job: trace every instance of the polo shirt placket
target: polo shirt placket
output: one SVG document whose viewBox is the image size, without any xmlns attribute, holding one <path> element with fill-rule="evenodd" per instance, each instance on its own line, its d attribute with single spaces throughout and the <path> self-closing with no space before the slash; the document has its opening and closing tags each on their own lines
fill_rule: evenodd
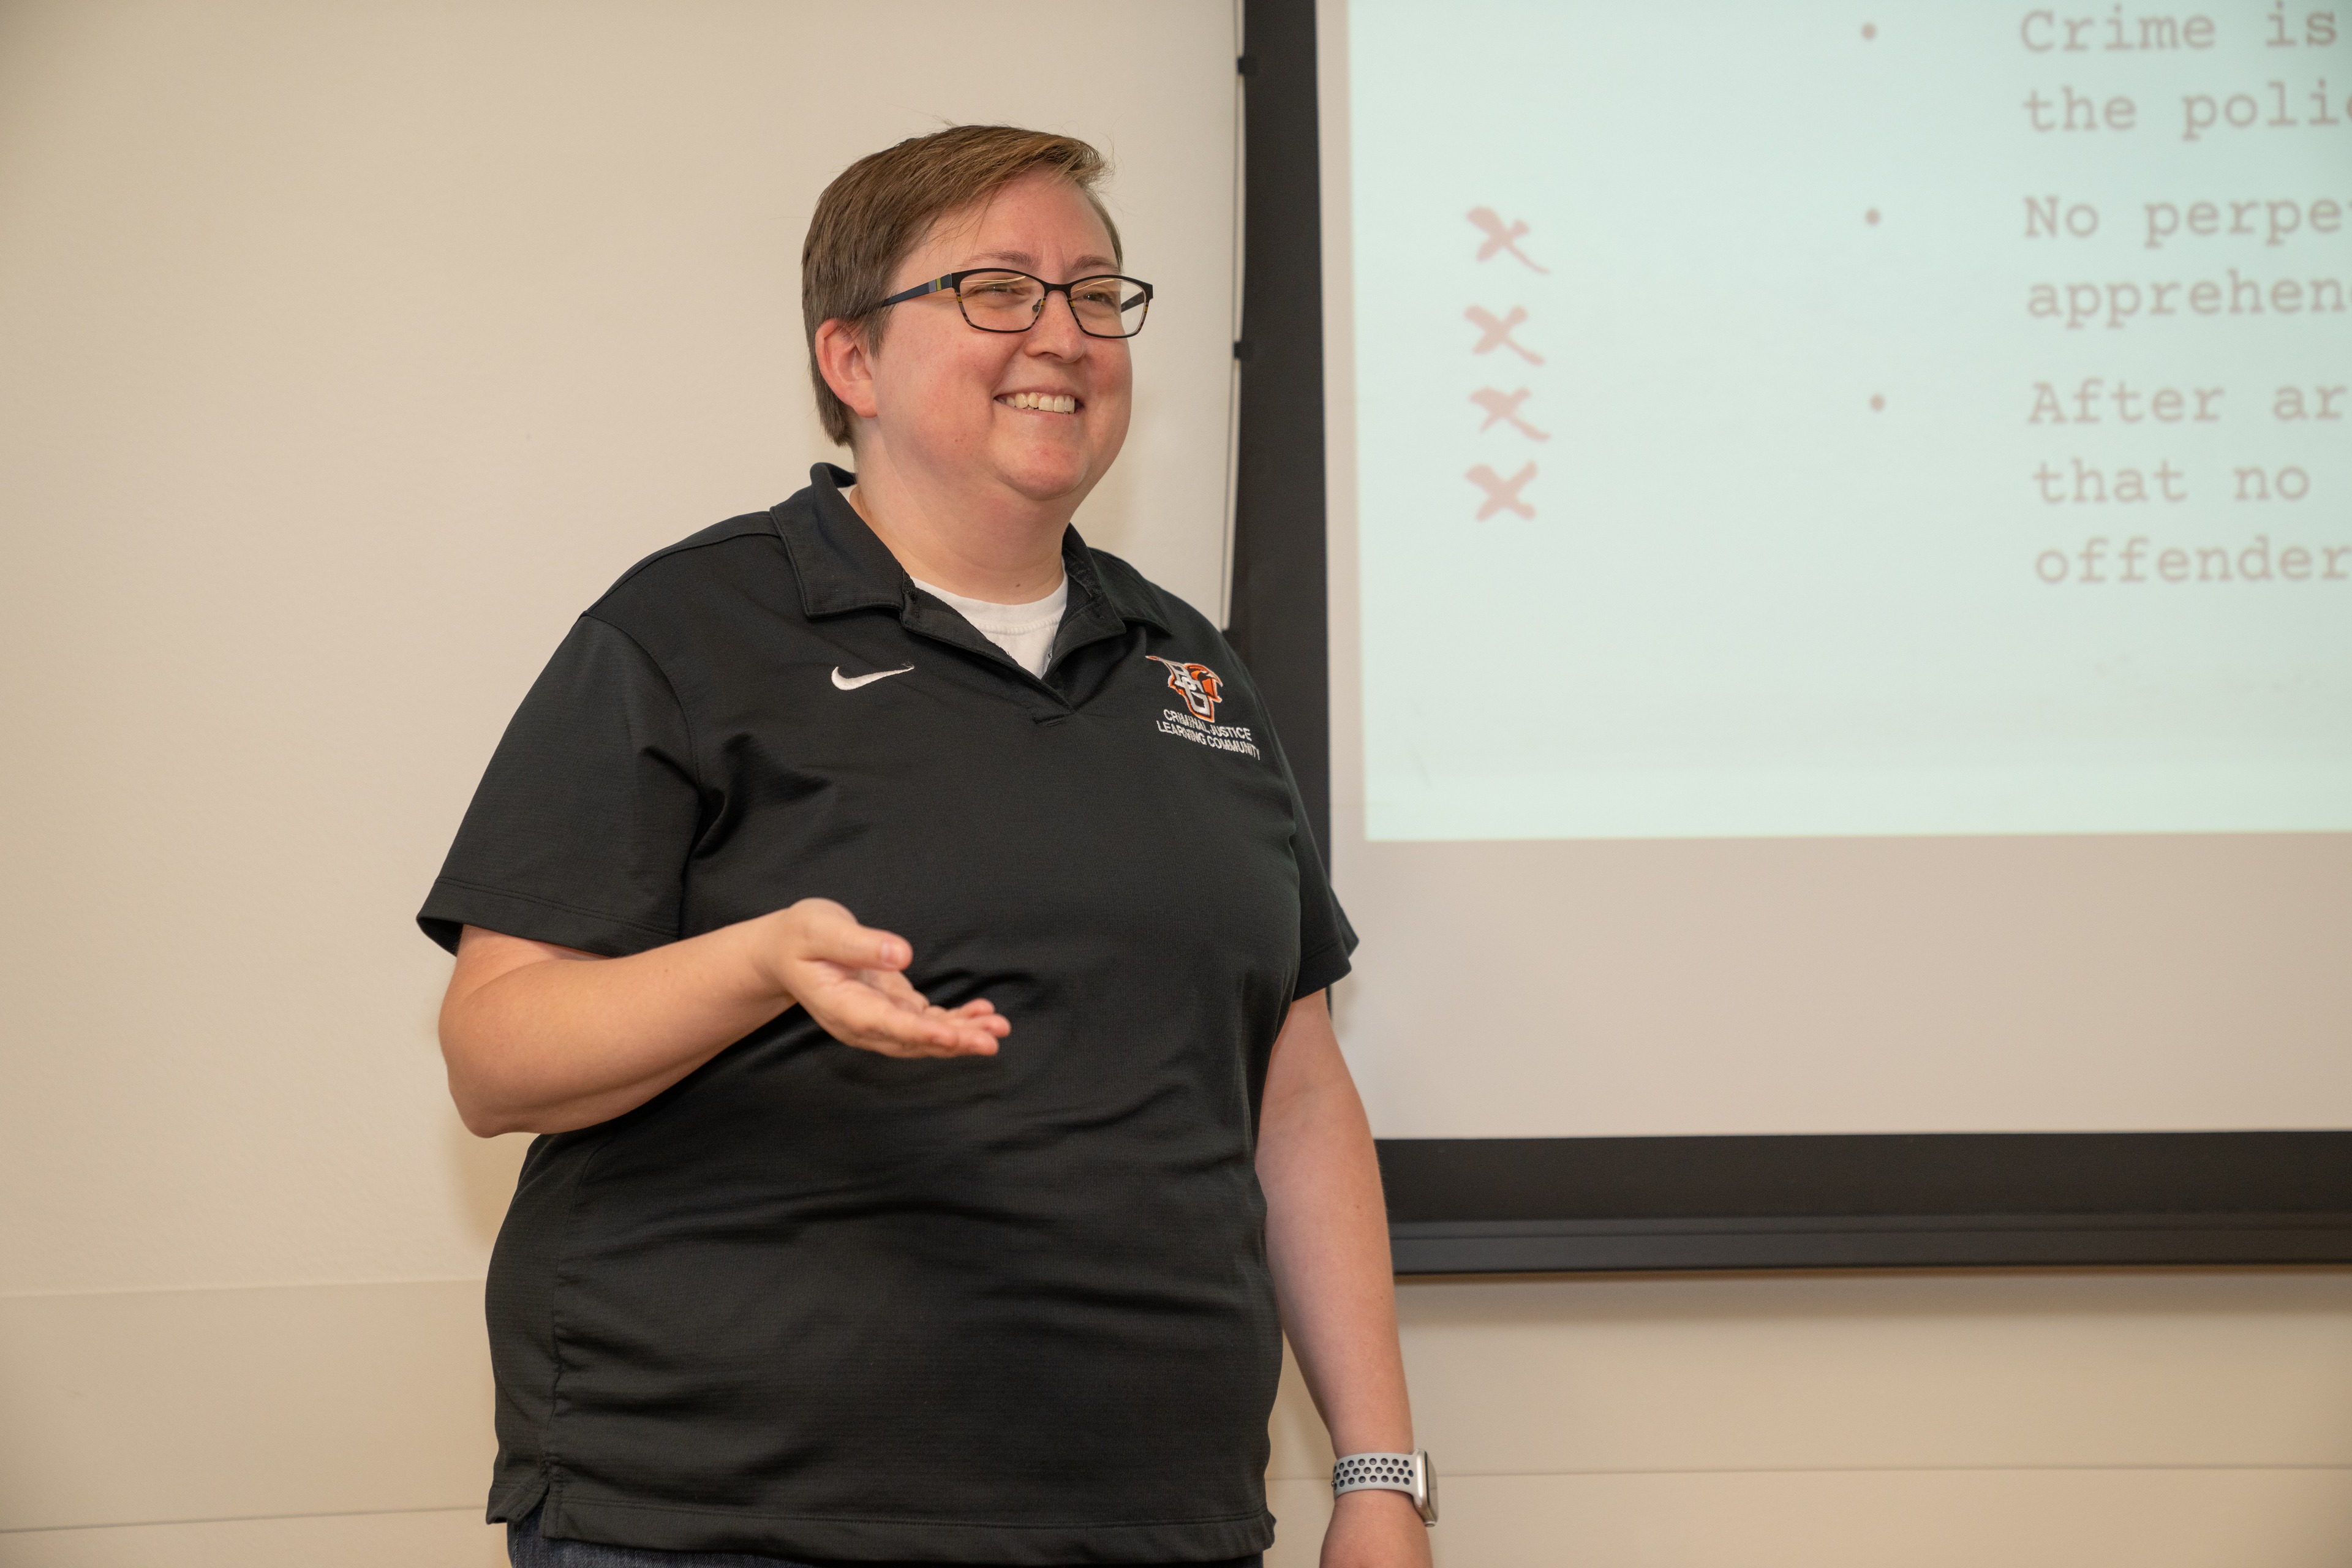
<svg viewBox="0 0 2352 1568">
<path fill-rule="evenodd" d="M 1045 677 L 1033 676 L 907 575 L 839 493 L 851 477 L 823 464 L 791 501 L 712 528 L 639 563 L 579 620 L 502 740 L 419 921 L 446 946 L 465 923 L 618 956 L 823 895 L 912 943 L 911 982 L 943 1006 L 986 995 L 1014 1026 L 996 1058 L 905 1062 L 840 1046 L 795 1008 L 730 1046 L 660 1097 L 604 1125 L 535 1140 L 493 1259 L 488 1294 L 500 1442 L 490 1517 L 516 1520 L 542 1503 L 541 1532 L 674 1550 L 1017 1563 L 1234 1558 L 1271 1542 L 1261 1479 L 1280 1343 L 1253 1161 L 1266 1058 L 1291 1003 L 1344 974 L 1354 937 L 1330 895 L 1254 683 L 1206 618 L 1067 531 L 1068 606 Z"/>
</svg>

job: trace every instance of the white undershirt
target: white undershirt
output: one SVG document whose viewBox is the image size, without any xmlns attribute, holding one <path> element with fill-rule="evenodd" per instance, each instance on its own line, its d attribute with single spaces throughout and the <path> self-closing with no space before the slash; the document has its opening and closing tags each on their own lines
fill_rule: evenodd
<svg viewBox="0 0 2352 1568">
<path fill-rule="evenodd" d="M 1068 595 L 1068 581 L 1066 574 L 1050 595 L 1026 604 L 1006 605 L 964 597 L 917 578 L 913 584 L 955 609 L 975 628 L 1034 676 L 1043 677 L 1048 665 L 1054 641 L 1063 618 Z"/>
</svg>

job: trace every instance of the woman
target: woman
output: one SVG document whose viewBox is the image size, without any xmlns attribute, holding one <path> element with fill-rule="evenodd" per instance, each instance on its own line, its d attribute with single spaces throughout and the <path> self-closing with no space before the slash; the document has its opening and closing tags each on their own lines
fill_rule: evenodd
<svg viewBox="0 0 2352 1568">
<path fill-rule="evenodd" d="M 819 405 L 857 477 L 821 465 L 790 501 L 709 529 L 636 566 L 577 623 L 504 737 L 419 921 L 457 955 L 440 1024 L 453 1098 L 474 1132 L 535 1131 L 488 1286 L 501 1443 L 490 1506 L 519 1563 L 1254 1563 L 1272 1536 L 1261 1486 L 1281 1320 L 1342 1455 L 1412 1448 L 1372 1144 L 1324 1005 L 1354 941 L 1327 887 L 1256 691 L 1211 625 L 1068 527 L 1125 439 L 1133 332 L 1150 305 L 1093 191 L 1103 165 L 1085 143 L 1006 127 L 958 127 L 853 164 L 822 196 L 803 251 L 803 303 Z M 1424 1525 L 1408 1496 L 1375 1487 L 1338 1499 L 1326 1564 L 1425 1564 Z"/>
</svg>

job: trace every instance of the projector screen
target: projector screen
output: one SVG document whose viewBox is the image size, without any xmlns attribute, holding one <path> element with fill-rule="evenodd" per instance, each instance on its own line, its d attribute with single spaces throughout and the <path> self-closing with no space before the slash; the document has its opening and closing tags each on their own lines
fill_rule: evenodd
<svg viewBox="0 0 2352 1568">
<path fill-rule="evenodd" d="M 2182 8 L 1326 0 L 1318 8 L 1334 877 L 1365 946 L 1339 999 L 1342 1037 L 1383 1140 L 2352 1129 L 2352 13 L 2295 0 Z"/>
</svg>

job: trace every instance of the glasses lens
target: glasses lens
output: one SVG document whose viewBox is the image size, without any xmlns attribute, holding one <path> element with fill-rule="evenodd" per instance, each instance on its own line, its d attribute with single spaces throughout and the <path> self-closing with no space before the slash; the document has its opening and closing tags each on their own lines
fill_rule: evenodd
<svg viewBox="0 0 2352 1568">
<path fill-rule="evenodd" d="M 1035 321 L 1044 295 L 1043 285 L 1034 279 L 1011 271 L 975 272 L 962 280 L 958 291 L 962 309 L 971 325 L 992 331 L 1024 331 Z"/>
<path fill-rule="evenodd" d="M 1107 275 L 1077 280 L 1070 286 L 1071 306 L 1082 329 L 1094 335 L 1108 337 L 1130 337 L 1141 329 L 1148 308 L 1149 297 L 1147 288 L 1134 279 Z"/>
</svg>

